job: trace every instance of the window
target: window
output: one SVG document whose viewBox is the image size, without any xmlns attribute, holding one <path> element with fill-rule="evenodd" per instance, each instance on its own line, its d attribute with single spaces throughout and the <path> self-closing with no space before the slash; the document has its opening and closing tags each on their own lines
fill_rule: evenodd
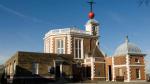
<svg viewBox="0 0 150 84">
<path fill-rule="evenodd" d="M 119 68 L 119 76 L 123 76 L 123 73 L 121 68 Z"/>
<path fill-rule="evenodd" d="M 55 72 L 54 67 L 48 66 L 48 71 L 50 74 L 54 74 Z"/>
<path fill-rule="evenodd" d="M 135 62 L 138 63 L 140 63 L 140 60 L 137 58 L 135 58 Z"/>
<path fill-rule="evenodd" d="M 14 65 L 10 64 L 10 74 L 14 73 L 13 72 L 13 66 Z"/>
<path fill-rule="evenodd" d="M 136 78 L 139 79 L 140 79 L 140 69 L 136 69 Z"/>
<path fill-rule="evenodd" d="M 74 49 L 75 53 L 75 57 L 73 58 L 82 59 L 83 58 L 82 51 L 83 53 L 82 48 L 83 50 L 82 46 L 83 44 L 82 43 L 82 39 L 75 39 L 75 51 Z"/>
<path fill-rule="evenodd" d="M 16 72 L 16 61 L 14 61 L 13 68 L 14 75 Z"/>
<path fill-rule="evenodd" d="M 56 42 L 56 47 L 57 45 L 56 52 L 59 54 L 63 54 L 64 52 L 64 47 L 63 40 L 59 39 L 57 39 Z"/>
<path fill-rule="evenodd" d="M 39 68 L 39 64 L 37 63 L 33 63 L 32 68 L 32 74 L 38 74 Z"/>
<path fill-rule="evenodd" d="M 100 76 L 100 68 L 98 68 L 97 71 L 97 76 Z"/>
</svg>

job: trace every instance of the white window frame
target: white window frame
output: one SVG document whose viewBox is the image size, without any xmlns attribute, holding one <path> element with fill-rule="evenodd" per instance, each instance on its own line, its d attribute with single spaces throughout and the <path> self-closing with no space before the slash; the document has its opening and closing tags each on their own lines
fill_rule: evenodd
<svg viewBox="0 0 150 84">
<path fill-rule="evenodd" d="M 13 72 L 13 64 L 11 62 L 10 67 L 10 76 Z"/>
<path fill-rule="evenodd" d="M 140 63 L 140 59 L 139 58 L 135 58 L 135 61 L 136 63 Z M 136 62 L 137 59 L 139 61 Z"/>
<path fill-rule="evenodd" d="M 39 74 L 39 63 L 34 63 L 36 62 L 32 63 L 32 74 Z"/>
<path fill-rule="evenodd" d="M 119 68 L 119 76 L 123 76 L 123 72 L 122 68 Z"/>
<path fill-rule="evenodd" d="M 58 38 L 56 38 L 55 41 L 55 46 L 56 50 L 55 48 L 56 53 L 60 54 L 64 54 L 65 52 L 65 46 L 64 39 Z M 60 42 L 60 46 L 56 45 L 58 44 L 58 40 Z M 63 44 L 63 47 L 60 47 L 62 46 Z M 62 42 L 61 43 L 61 41 L 62 41 Z"/>
<path fill-rule="evenodd" d="M 83 54 L 83 38 L 75 38 L 74 41 L 74 59 L 79 59 L 83 59 L 84 55 Z M 78 57 L 76 57 L 76 44 L 75 46 L 76 42 L 75 44 L 76 40 L 78 40 L 78 44 L 77 42 L 78 46 L 77 50 L 78 48 Z M 80 46 L 81 44 L 81 48 L 79 49 L 79 39 L 81 43 Z M 81 50 L 81 56 L 79 56 L 79 50 L 80 50 Z M 81 57 L 82 58 L 80 58 L 80 57 Z"/>
<path fill-rule="evenodd" d="M 136 74 L 136 79 L 141 79 L 141 73 L 140 69 L 135 69 L 138 70 L 139 74 L 138 72 L 139 78 L 137 78 L 137 71 Z"/>
<path fill-rule="evenodd" d="M 50 66 L 48 66 L 48 70 L 49 74 L 52 67 Z"/>
<path fill-rule="evenodd" d="M 13 68 L 14 75 L 16 72 L 16 61 L 14 61 Z"/>
</svg>

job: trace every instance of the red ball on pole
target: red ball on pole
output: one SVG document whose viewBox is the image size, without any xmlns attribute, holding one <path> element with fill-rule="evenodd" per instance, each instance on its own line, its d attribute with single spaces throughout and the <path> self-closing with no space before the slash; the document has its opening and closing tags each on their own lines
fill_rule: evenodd
<svg viewBox="0 0 150 84">
<path fill-rule="evenodd" d="M 88 15 L 89 19 L 93 19 L 95 15 L 94 12 L 90 12 Z"/>
</svg>

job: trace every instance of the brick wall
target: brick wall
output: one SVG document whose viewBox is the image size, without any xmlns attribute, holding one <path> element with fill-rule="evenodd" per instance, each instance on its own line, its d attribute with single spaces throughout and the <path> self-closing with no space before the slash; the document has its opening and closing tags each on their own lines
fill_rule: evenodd
<svg viewBox="0 0 150 84">
<path fill-rule="evenodd" d="M 144 65 L 144 56 L 130 56 L 130 64 L 135 64 L 142 65 L 140 64 Z M 139 63 L 135 62 L 136 59 L 140 60 L 139 61 Z"/>
<path fill-rule="evenodd" d="M 105 69 L 105 64 L 103 63 L 94 63 L 95 67 L 94 66 L 95 70 L 95 74 L 94 72 L 95 76 L 93 77 L 106 77 L 106 76 L 105 72 L 106 74 Z M 102 78 L 100 79 L 104 79 L 106 78 Z"/>
<path fill-rule="evenodd" d="M 125 67 L 115 67 L 115 79 L 117 75 L 118 76 L 121 76 L 119 70 L 120 68 L 122 72 L 121 71 L 122 75 L 123 77 L 124 75 L 124 80 L 128 79 L 127 78 L 127 68 Z"/>
<path fill-rule="evenodd" d="M 114 63 L 115 65 L 119 65 L 126 64 L 126 56 L 117 56 L 115 57 L 114 58 Z"/>
<path fill-rule="evenodd" d="M 144 66 L 134 66 L 130 67 L 131 80 L 145 80 L 145 71 Z M 141 79 L 136 79 L 136 69 L 140 69 L 140 73 L 141 72 L 140 74 L 141 76 Z"/>
</svg>

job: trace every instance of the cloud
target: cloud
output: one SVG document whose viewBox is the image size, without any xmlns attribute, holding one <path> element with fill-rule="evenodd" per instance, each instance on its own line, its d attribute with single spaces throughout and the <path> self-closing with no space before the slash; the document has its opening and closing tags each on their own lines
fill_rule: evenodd
<svg viewBox="0 0 150 84">
<path fill-rule="evenodd" d="M 28 16 L 19 12 L 19 11 L 14 10 L 1 4 L 0 3 L 0 8 L 10 13 L 20 17 L 24 19 L 28 19 L 33 21 L 34 22 L 43 23 L 50 24 L 46 22 L 37 18 Z"/>
<path fill-rule="evenodd" d="M 121 15 L 115 12 L 111 11 L 109 11 L 108 14 L 111 18 L 113 20 L 118 23 L 121 23 L 124 19 Z"/>
</svg>

